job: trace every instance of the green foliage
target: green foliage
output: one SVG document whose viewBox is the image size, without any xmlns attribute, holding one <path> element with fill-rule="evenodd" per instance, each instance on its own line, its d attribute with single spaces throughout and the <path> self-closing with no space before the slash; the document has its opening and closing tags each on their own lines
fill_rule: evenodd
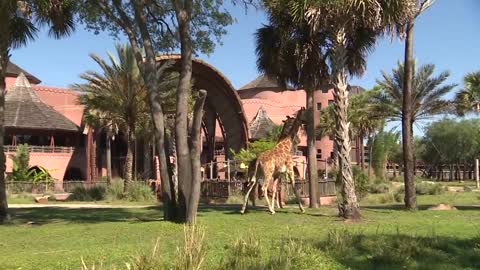
<svg viewBox="0 0 480 270">
<path fill-rule="evenodd" d="M 464 89 L 463 89 L 456 93 L 454 104 L 456 108 L 456 111 L 458 115 L 462 116 L 469 112 L 480 113 L 480 71 L 476 72 L 468 73 L 464 78 Z"/>
<path fill-rule="evenodd" d="M 105 199 L 106 197 L 106 188 L 102 186 L 95 186 L 87 188 L 80 186 L 81 187 L 76 187 L 72 190 L 71 194 L 68 199 L 70 201 L 100 201 Z"/>
<path fill-rule="evenodd" d="M 391 158 L 401 147 L 400 143 L 399 145 L 400 132 L 394 131 L 384 131 L 382 130 L 376 134 L 373 139 L 372 156 L 372 166 L 374 170 L 375 175 L 379 178 L 386 178 L 386 168 L 387 162 L 391 161 Z"/>
<path fill-rule="evenodd" d="M 195 53 L 209 54 L 213 52 L 216 42 L 219 42 L 221 37 L 226 34 L 226 27 L 233 23 L 234 20 L 228 11 L 223 8 L 223 1 L 194 1 L 191 17 L 191 28 L 192 48 Z M 139 28 L 139 23 L 132 18 L 135 18 L 133 5 L 133 1 L 124 1 L 118 2 L 118 6 L 110 1 L 101 1 L 107 4 L 106 10 L 102 10 L 99 5 L 99 1 L 83 0 L 79 2 L 80 20 L 83 22 L 87 29 L 96 33 L 103 31 L 107 32 L 116 37 L 122 36 L 127 30 L 122 28 L 123 25 L 132 25 L 136 31 L 135 36 L 137 42 L 141 43 Z M 141 2 L 141 9 L 144 13 L 146 17 L 146 25 L 154 51 L 159 52 L 175 51 L 180 47 L 180 43 L 178 35 L 178 26 L 175 19 L 175 9 L 172 1 L 164 0 L 157 1 L 145 1 Z M 117 23 L 116 18 L 122 18 L 122 26 Z M 124 18 L 128 18 L 127 22 Z"/>
<path fill-rule="evenodd" d="M 275 146 L 275 141 L 264 139 L 263 139 L 249 143 L 249 145 L 248 150 L 242 148 L 239 152 L 235 153 L 231 150 L 234 159 L 239 162 L 243 162 L 243 163 L 247 164 L 256 159 L 259 154 L 271 149 Z"/>
<path fill-rule="evenodd" d="M 21 144 L 17 146 L 16 155 L 9 155 L 13 163 L 12 173 L 8 175 L 8 181 L 21 181 L 25 182 L 30 181 L 29 168 L 29 157 L 30 157 L 28 145 L 26 144 Z"/>
<path fill-rule="evenodd" d="M 261 244 L 257 237 L 252 233 L 244 237 L 237 239 L 233 244 L 226 246 L 226 255 L 223 259 L 221 265 L 218 269 L 245 270 L 277 269 L 281 270 L 298 269 L 318 269 L 323 270 L 332 269 L 343 269 L 340 265 L 316 250 L 308 243 L 291 238 L 284 238 L 277 242 L 272 242 L 270 246 L 266 249 Z"/>
<path fill-rule="evenodd" d="M 137 182 L 131 182 L 128 187 L 126 196 L 124 198 L 127 200 L 137 202 L 153 202 L 155 201 L 155 197 L 153 192 L 150 186 L 146 185 L 145 183 Z"/>
<path fill-rule="evenodd" d="M 469 163 L 477 157 L 480 152 L 480 134 L 477 129 L 480 125 L 480 120 L 476 119 L 472 119 L 457 121 L 448 119 L 444 119 L 432 123 L 426 128 L 424 136 L 421 142 L 424 146 L 419 157 L 422 160 L 431 164 L 448 164 Z"/>
<path fill-rule="evenodd" d="M 414 67 L 414 76 L 412 86 L 412 99 L 413 122 L 427 119 L 435 115 L 442 114 L 449 111 L 449 101 L 442 99 L 457 85 L 453 84 L 444 84 L 450 75 L 449 72 L 444 71 L 437 76 L 433 76 L 435 67 L 432 63 L 427 65 L 423 65 L 418 68 Z M 402 63 L 398 63 L 397 67 L 393 69 L 391 75 L 383 71 L 383 80 L 376 81 L 381 91 L 374 95 L 371 101 L 373 110 L 379 115 L 390 120 L 401 121 L 402 115 L 403 85 L 403 78 L 404 66 Z"/>
</svg>

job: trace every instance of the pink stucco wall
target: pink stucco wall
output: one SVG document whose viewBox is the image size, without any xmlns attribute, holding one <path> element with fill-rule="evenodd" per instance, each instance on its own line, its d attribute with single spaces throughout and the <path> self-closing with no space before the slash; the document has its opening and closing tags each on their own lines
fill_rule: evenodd
<svg viewBox="0 0 480 270">
<path fill-rule="evenodd" d="M 62 181 L 66 171 L 68 165 L 72 157 L 72 153 L 30 153 L 29 167 L 33 167 L 35 166 L 44 168 L 48 170 L 50 174 L 54 179 Z M 5 153 L 7 157 L 6 162 L 6 172 L 8 173 L 12 171 L 13 163 L 10 157 L 11 155 L 15 155 L 15 153 Z"/>
</svg>

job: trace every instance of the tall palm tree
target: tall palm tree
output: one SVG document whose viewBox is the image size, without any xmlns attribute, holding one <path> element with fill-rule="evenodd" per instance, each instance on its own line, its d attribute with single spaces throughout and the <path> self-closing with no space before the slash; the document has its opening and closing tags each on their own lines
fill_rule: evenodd
<svg viewBox="0 0 480 270">
<path fill-rule="evenodd" d="M 407 209 L 414 210 L 417 208 L 416 203 L 416 192 L 414 174 L 415 167 L 414 160 L 414 139 L 412 135 L 413 131 L 411 125 L 413 112 L 412 103 L 413 96 L 412 87 L 414 70 L 413 40 L 415 20 L 420 14 L 431 6 L 435 0 L 414 0 L 412 13 L 405 23 L 399 23 L 395 26 L 398 32 L 405 35 L 404 76 L 402 110 L 402 141 L 404 168 L 405 198 L 404 199 L 405 205 Z"/>
<path fill-rule="evenodd" d="M 9 61 L 11 50 L 26 45 L 27 42 L 34 39 L 39 29 L 44 26 L 48 27 L 50 35 L 56 38 L 66 36 L 74 30 L 74 1 L 70 0 L 2 0 L 0 3 L 0 224 L 8 218 L 8 208 L 4 175 L 5 175 L 5 156 L 3 151 L 4 133 L 4 114 L 5 92 L 5 78 L 7 65 Z"/>
<path fill-rule="evenodd" d="M 450 102 L 442 98 L 456 86 L 455 84 L 444 84 L 449 76 L 449 72 L 443 71 L 437 76 L 433 76 L 435 67 L 433 64 L 422 65 L 417 69 L 413 67 L 414 74 L 412 82 L 412 119 L 409 124 L 412 129 L 414 122 L 428 119 L 433 116 L 449 112 Z M 378 116 L 384 117 L 390 121 L 401 121 L 403 114 L 403 100 L 404 66 L 400 62 L 392 71 L 392 75 L 382 72 L 383 79 L 377 81 L 380 91 L 372 97 L 371 106 Z"/>
<path fill-rule="evenodd" d="M 265 1 L 265 5 L 269 18 L 269 25 L 265 25 L 256 31 L 256 44 L 257 66 L 260 71 L 278 80 L 283 86 L 291 85 L 297 88 L 303 88 L 306 92 L 307 123 L 306 124 L 308 156 L 307 154 L 310 193 L 310 207 L 314 208 L 318 207 L 318 203 L 317 184 L 318 175 L 316 155 L 314 117 L 314 91 L 319 88 L 321 84 L 325 82 L 327 70 L 325 60 L 326 58 L 323 46 L 326 41 L 324 37 L 321 33 L 314 34 L 304 20 L 299 23 L 294 22 L 293 18 L 288 11 L 288 3 L 279 1 Z"/>
<path fill-rule="evenodd" d="M 327 1 L 307 0 L 305 1 L 292 1 L 290 10 L 295 14 L 295 18 L 300 21 L 307 20 L 309 25 L 313 28 L 314 32 L 322 32 L 327 36 L 328 42 L 326 48 L 328 52 L 330 72 L 330 81 L 334 87 L 334 104 L 336 128 L 335 137 L 335 145 L 337 149 L 339 168 L 339 177 L 342 183 L 342 202 L 339 206 L 339 213 L 342 217 L 355 219 L 360 217 L 358 200 L 355 193 L 350 156 L 351 149 L 349 132 L 348 111 L 348 76 L 362 74 L 366 65 L 366 57 L 373 48 L 376 38 L 385 32 L 395 29 L 396 25 L 403 23 L 411 16 L 411 10 L 415 0 L 345 0 Z"/>
<path fill-rule="evenodd" d="M 456 109 L 457 114 L 462 116 L 469 112 L 480 113 L 480 71 L 467 74 L 464 78 L 464 88 L 457 93 L 456 94 L 454 102 Z"/>
<path fill-rule="evenodd" d="M 85 81 L 85 84 L 78 84 L 73 87 L 83 93 L 79 100 L 90 114 L 97 111 L 103 123 L 110 123 L 116 126 L 122 131 L 127 143 L 127 151 L 124 169 L 124 176 L 125 180 L 124 191 L 126 192 L 129 184 L 132 179 L 132 171 L 134 147 L 134 143 L 137 125 L 137 121 L 141 118 L 145 118 L 149 113 L 149 109 L 145 101 L 147 93 L 145 89 L 142 77 L 140 75 L 132 49 L 130 47 L 117 45 L 116 50 L 118 57 L 118 61 L 112 54 L 108 53 L 109 64 L 98 56 L 92 54 L 91 57 L 101 68 L 102 74 L 91 71 L 86 72 L 80 76 Z"/>
</svg>

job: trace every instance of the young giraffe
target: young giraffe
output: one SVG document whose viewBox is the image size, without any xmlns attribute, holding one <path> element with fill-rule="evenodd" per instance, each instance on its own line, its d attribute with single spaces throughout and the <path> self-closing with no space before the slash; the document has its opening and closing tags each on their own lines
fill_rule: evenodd
<svg viewBox="0 0 480 270">
<path fill-rule="evenodd" d="M 248 201 L 249 195 L 256 183 L 256 176 L 259 165 L 263 170 L 264 180 L 262 184 L 262 190 L 271 214 L 275 214 L 274 207 L 277 181 L 272 182 L 273 178 L 280 173 L 285 173 L 290 179 L 290 183 L 295 193 L 302 214 L 304 211 L 298 191 L 295 187 L 295 183 L 293 166 L 292 151 L 293 142 L 302 124 L 305 114 L 305 109 L 301 108 L 296 114 L 295 118 L 288 117 L 284 124 L 281 136 L 273 149 L 265 151 L 259 155 L 255 163 L 255 170 L 250 182 L 250 186 L 245 196 L 244 203 L 241 210 L 242 215 L 245 211 Z M 273 183 L 272 202 L 271 204 L 268 195 L 268 186 Z"/>
</svg>

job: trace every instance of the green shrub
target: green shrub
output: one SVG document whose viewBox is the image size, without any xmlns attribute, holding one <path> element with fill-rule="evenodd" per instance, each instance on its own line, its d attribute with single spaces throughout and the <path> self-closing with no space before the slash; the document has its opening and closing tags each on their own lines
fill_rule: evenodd
<svg viewBox="0 0 480 270">
<path fill-rule="evenodd" d="M 80 186 L 81 187 L 76 187 L 72 190 L 71 194 L 68 199 L 71 201 L 100 201 L 105 199 L 106 197 L 106 188 L 102 186 L 95 186 L 87 188 Z"/>
<path fill-rule="evenodd" d="M 376 182 L 368 185 L 368 190 L 369 192 L 374 194 L 387 193 L 391 190 L 391 186 L 389 183 L 383 182 Z"/>
<path fill-rule="evenodd" d="M 151 202 L 156 200 L 154 193 L 151 188 L 151 187 L 142 182 L 133 182 L 128 186 L 127 190 L 126 199 L 130 201 L 141 202 Z"/>
<path fill-rule="evenodd" d="M 418 182 L 416 185 L 416 194 L 421 195 L 438 195 L 444 193 L 445 189 L 444 188 L 441 184 L 435 183 L 422 182 Z"/>
<path fill-rule="evenodd" d="M 10 159 L 12 160 L 13 164 L 12 172 L 7 175 L 7 180 L 10 181 L 24 181 L 22 182 L 30 181 L 29 168 L 29 157 L 30 157 L 28 145 L 26 144 L 19 144 L 16 151 L 15 155 L 10 155 Z"/>
<path fill-rule="evenodd" d="M 238 239 L 231 245 L 226 246 L 226 253 L 222 261 L 222 265 L 219 269 L 243 270 L 254 269 L 261 269 L 262 253 L 262 248 L 258 240 L 252 232 L 247 237 Z"/>
<path fill-rule="evenodd" d="M 355 189 L 358 199 L 361 199 L 365 197 L 368 193 L 368 185 L 369 179 L 367 175 L 360 168 L 356 166 L 353 166 L 352 169 L 355 185 Z"/>
<path fill-rule="evenodd" d="M 111 201 L 120 200 L 124 199 L 124 187 L 123 180 L 121 179 L 112 179 L 112 180 L 111 184 L 107 187 L 107 200 Z"/>
</svg>

